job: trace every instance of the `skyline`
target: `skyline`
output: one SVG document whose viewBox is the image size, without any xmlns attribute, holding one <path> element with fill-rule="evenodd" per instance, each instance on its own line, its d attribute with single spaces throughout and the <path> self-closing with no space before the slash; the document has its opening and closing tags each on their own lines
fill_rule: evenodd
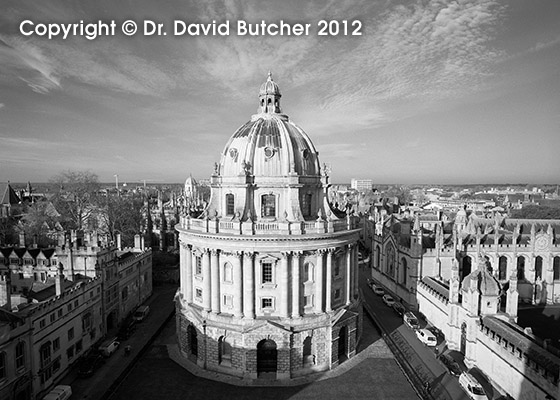
<svg viewBox="0 0 560 400">
<path fill-rule="evenodd" d="M 552 0 L 527 1 L 393 2 L 289 2 L 284 8 L 272 2 L 215 1 L 198 5 L 193 2 L 172 1 L 156 5 L 147 1 L 136 2 L 136 8 L 107 1 L 93 3 L 54 1 L 47 4 L 4 0 L 7 10 L 0 19 L 0 181 L 43 182 L 64 170 L 89 170 L 99 175 L 100 181 L 111 182 L 117 173 L 121 182 L 183 182 L 190 175 L 198 179 L 208 179 L 229 137 L 257 111 L 258 90 L 270 69 L 282 92 L 282 111 L 307 132 L 317 149 L 321 162 L 331 165 L 331 182 L 349 182 L 351 178 L 366 178 L 378 183 L 558 183 L 560 164 L 560 36 L 560 2 Z M 307 36 L 150 37 L 117 35 L 88 40 L 80 36 L 54 40 L 19 33 L 19 23 L 26 18 L 40 23 L 109 20 L 155 20 L 170 28 L 174 19 L 192 22 L 281 20 L 316 25 L 320 19 L 361 20 L 363 36 L 320 37 L 313 33 Z"/>
</svg>

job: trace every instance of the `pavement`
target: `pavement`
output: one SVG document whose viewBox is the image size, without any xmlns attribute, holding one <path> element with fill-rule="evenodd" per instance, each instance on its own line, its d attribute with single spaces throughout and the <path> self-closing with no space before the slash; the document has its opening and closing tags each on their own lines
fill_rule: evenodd
<svg viewBox="0 0 560 400">
<path fill-rule="evenodd" d="M 91 377 L 85 378 L 78 377 L 75 369 L 69 371 L 59 384 L 71 385 L 73 393 L 72 400 L 85 399 L 104 399 L 120 382 L 126 375 L 129 369 L 142 355 L 144 350 L 147 349 L 162 329 L 164 325 L 174 314 L 174 305 L 173 298 L 177 289 L 176 285 L 153 286 L 152 295 L 142 304 L 150 306 L 150 313 L 142 322 L 138 323 L 136 329 L 129 339 L 122 342 L 118 350 L 110 356 L 100 368 Z M 125 355 L 124 348 L 127 344 L 131 346 L 131 351 L 129 355 Z"/>
</svg>

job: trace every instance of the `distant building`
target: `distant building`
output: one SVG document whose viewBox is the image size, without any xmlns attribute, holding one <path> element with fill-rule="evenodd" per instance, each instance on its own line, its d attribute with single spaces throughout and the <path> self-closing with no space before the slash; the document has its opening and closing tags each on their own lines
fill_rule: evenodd
<svg viewBox="0 0 560 400">
<path fill-rule="evenodd" d="M 352 180 L 351 178 L 351 188 L 358 191 L 365 191 L 372 190 L 373 185 L 373 181 L 370 179 L 357 179 L 353 178 Z"/>
</svg>

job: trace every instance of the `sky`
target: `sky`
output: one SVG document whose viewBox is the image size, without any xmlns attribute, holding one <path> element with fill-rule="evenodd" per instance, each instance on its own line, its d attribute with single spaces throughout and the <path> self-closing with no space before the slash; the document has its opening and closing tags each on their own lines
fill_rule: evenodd
<svg viewBox="0 0 560 400">
<path fill-rule="evenodd" d="M 349 182 L 351 178 L 372 179 L 374 183 L 434 184 L 489 183 L 560 183 L 560 0 L 374 1 L 370 0 L 288 1 L 254 0 L 242 1 L 52 0 L 48 1 L 0 0 L 0 181 L 44 182 L 65 170 L 96 172 L 101 181 L 112 182 L 116 173 L 121 183 L 182 182 L 190 175 L 198 179 L 209 178 L 230 136 L 257 111 L 259 88 L 271 71 L 282 92 L 282 111 L 307 132 L 319 152 L 320 162 L 330 165 L 332 182 Z M 115 33 L 90 40 L 77 32 L 66 37 L 40 35 L 42 25 L 80 24 L 115 21 Z M 310 24 L 308 35 L 239 35 L 238 22 L 271 24 L 280 22 Z M 188 24 L 230 23 L 229 35 L 174 35 L 174 20 Z M 318 35 L 320 20 L 361 22 L 360 35 Z M 162 24 L 166 35 L 149 35 L 142 29 L 146 20 Z M 140 29 L 130 37 L 121 32 L 124 21 L 134 20 Z"/>
</svg>

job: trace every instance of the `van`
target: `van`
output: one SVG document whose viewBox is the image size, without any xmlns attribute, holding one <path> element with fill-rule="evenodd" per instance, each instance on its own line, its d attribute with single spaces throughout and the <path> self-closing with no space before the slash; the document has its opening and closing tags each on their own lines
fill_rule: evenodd
<svg viewBox="0 0 560 400">
<path fill-rule="evenodd" d="M 48 394 L 43 397 L 43 400 L 64 400 L 69 399 L 72 394 L 72 391 L 71 386 L 65 385 L 59 385 L 55 387 L 48 393 Z"/>
<path fill-rule="evenodd" d="M 416 329 L 416 334 L 419 340 L 424 344 L 431 347 L 436 346 L 437 346 L 437 340 L 435 336 L 427 329 Z"/>
<path fill-rule="evenodd" d="M 463 372 L 459 377 L 459 383 L 460 385 L 472 400 L 488 400 L 484 390 L 478 381 L 472 375 L 467 372 Z"/>
<path fill-rule="evenodd" d="M 139 322 L 145 319 L 149 313 L 150 309 L 149 306 L 141 306 L 137 308 L 138 309 L 134 312 L 133 319 L 138 322 Z"/>
<path fill-rule="evenodd" d="M 403 315 L 403 321 L 405 325 L 412 329 L 419 329 L 420 327 L 418 321 L 416 317 L 411 311 L 407 312 Z"/>
<path fill-rule="evenodd" d="M 118 338 L 114 338 L 106 341 L 99 346 L 99 351 L 103 356 L 108 357 L 117 350 L 120 344 L 120 342 L 116 339 Z"/>
</svg>

